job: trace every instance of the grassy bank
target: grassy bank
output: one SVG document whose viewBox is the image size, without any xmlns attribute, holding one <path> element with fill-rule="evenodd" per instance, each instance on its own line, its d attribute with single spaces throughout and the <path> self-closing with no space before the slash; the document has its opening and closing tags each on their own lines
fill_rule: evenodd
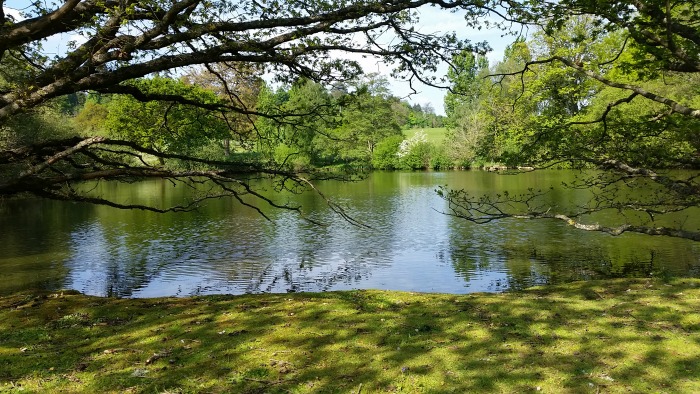
<svg viewBox="0 0 700 394">
<path fill-rule="evenodd" d="M 286 393 L 455 392 L 700 392 L 700 279 L 683 279 L 665 283 L 654 280 L 622 280 L 581 283 L 508 294 L 436 295 L 375 291 L 277 295 L 221 296 L 181 299 L 107 299 L 68 294 L 16 295 L 0 299 L 0 391 L 177 393 L 184 392 Z"/>
<path fill-rule="evenodd" d="M 422 132 L 426 135 L 427 141 L 436 145 L 440 145 L 444 140 L 446 136 L 446 128 L 442 127 L 443 128 L 420 128 L 408 129 L 403 131 L 407 139 L 409 139 L 414 136 L 418 132 Z"/>
</svg>

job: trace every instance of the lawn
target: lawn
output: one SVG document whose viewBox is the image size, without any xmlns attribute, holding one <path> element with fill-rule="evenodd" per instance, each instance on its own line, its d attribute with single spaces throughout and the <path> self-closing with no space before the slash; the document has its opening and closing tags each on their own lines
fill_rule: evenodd
<svg viewBox="0 0 700 394">
<path fill-rule="evenodd" d="M 428 142 L 432 143 L 436 145 L 440 145 L 444 141 L 446 134 L 446 128 L 422 128 L 408 129 L 402 130 L 407 139 L 412 138 L 418 131 L 423 131 L 426 135 Z"/>
<path fill-rule="evenodd" d="M 0 298 L 0 391 L 50 392 L 207 393 L 241 393 L 508 392 L 589 393 L 607 392 L 700 392 L 700 279 L 655 280 L 641 279 L 582 282 L 504 294 L 445 295 L 378 291 L 362 291 L 154 299 L 114 299 L 90 297 L 72 293 L 20 294 Z"/>
</svg>

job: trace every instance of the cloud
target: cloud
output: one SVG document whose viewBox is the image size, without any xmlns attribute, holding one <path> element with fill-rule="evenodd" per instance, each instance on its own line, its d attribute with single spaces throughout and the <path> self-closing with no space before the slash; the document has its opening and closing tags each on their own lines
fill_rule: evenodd
<svg viewBox="0 0 700 394">
<path fill-rule="evenodd" d="M 19 11 L 15 9 L 7 7 L 3 7 L 3 11 L 5 15 L 10 16 L 16 21 L 20 21 L 24 19 L 21 15 Z"/>
<path fill-rule="evenodd" d="M 467 39 L 474 43 L 486 41 L 493 50 L 486 55 L 492 65 L 501 60 L 507 46 L 515 39 L 510 36 L 504 36 L 504 31 L 494 28 L 485 28 L 480 29 L 468 26 L 465 18 L 466 12 L 451 12 L 434 7 L 424 7 L 420 9 L 420 22 L 414 26 L 416 31 L 425 34 L 442 34 L 454 32 L 461 39 Z M 412 83 L 395 79 L 389 78 L 391 89 L 394 95 L 404 98 L 413 104 L 417 103 L 423 105 L 429 102 L 436 109 L 436 113 L 444 115 L 444 98 L 446 90 L 432 87 L 424 84 L 414 79 Z M 378 70 L 387 77 L 391 71 L 391 66 L 378 64 L 376 59 L 367 58 L 360 62 L 367 72 L 374 72 Z M 447 73 L 447 65 L 438 68 L 434 76 L 441 77 Z M 480 22 L 493 24 L 499 21 L 496 16 L 488 16 Z"/>
</svg>

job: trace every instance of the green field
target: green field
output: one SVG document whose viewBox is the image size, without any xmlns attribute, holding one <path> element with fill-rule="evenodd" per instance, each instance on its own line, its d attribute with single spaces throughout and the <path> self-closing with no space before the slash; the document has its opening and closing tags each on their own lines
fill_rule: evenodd
<svg viewBox="0 0 700 394">
<path fill-rule="evenodd" d="M 446 128 L 442 127 L 443 128 L 422 128 L 408 129 L 402 130 L 407 139 L 413 137 L 417 132 L 422 131 L 426 134 L 427 140 L 435 145 L 440 145 L 444 141 L 446 134 Z"/>
<path fill-rule="evenodd" d="M 442 295 L 383 291 L 362 291 L 150 299 L 113 299 L 65 293 L 19 294 L 0 298 L 0 392 L 135 393 L 434 393 L 498 392 L 505 393 L 698 393 L 700 387 L 700 279 L 681 279 L 665 282 L 654 278 L 581 282 L 503 294 Z"/>
</svg>

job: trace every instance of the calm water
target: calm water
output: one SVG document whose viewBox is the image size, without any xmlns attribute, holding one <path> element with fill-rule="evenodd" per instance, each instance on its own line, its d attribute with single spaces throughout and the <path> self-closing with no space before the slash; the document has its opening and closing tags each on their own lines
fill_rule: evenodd
<svg viewBox="0 0 700 394">
<path fill-rule="evenodd" d="M 195 212 L 161 214 L 41 200 L 7 201 L 0 205 L 0 268 L 3 272 L 0 293 L 37 288 L 49 289 L 72 288 L 88 294 L 131 297 L 184 296 L 197 294 L 308 291 L 375 288 L 412 291 L 461 293 L 515 289 L 544 284 L 596 278 L 657 275 L 700 276 L 700 243 L 668 238 L 627 234 L 617 237 L 572 229 L 559 221 L 510 220 L 478 225 L 437 213 L 446 209 L 446 204 L 433 192 L 437 186 L 446 184 L 478 193 L 515 192 L 531 187 L 543 188 L 573 179 L 574 171 L 542 171 L 513 177 L 481 172 L 418 173 L 376 173 L 360 183 L 323 182 L 319 187 L 372 229 L 357 228 L 337 218 L 317 195 L 275 195 L 279 202 L 300 202 L 308 215 L 329 225 L 321 227 L 300 219 L 295 213 L 268 209 L 269 222 L 253 211 L 230 200 L 214 200 Z M 123 202 L 165 204 L 181 202 L 191 197 L 190 191 L 159 180 L 134 184 L 100 184 L 96 190 L 120 198 Z M 557 191 L 550 196 L 552 205 L 563 206 L 587 200 L 583 192 Z M 686 226 L 696 226 L 700 218 L 697 211 L 671 220 L 683 220 Z"/>
</svg>

